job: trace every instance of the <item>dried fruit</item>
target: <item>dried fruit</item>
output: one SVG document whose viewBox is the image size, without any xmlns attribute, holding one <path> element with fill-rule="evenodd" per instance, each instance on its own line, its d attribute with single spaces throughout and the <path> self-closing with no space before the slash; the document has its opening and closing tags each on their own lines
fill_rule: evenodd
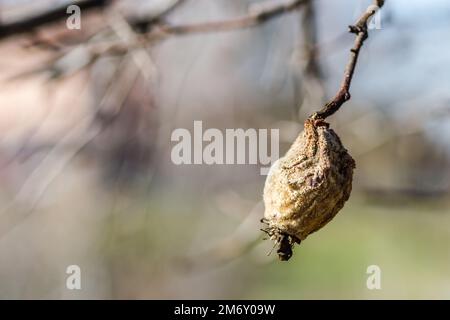
<svg viewBox="0 0 450 320">
<path fill-rule="evenodd" d="M 286 261 L 292 256 L 292 247 L 303 240 L 310 234 L 320 229 L 332 219 L 344 205 L 351 193 L 353 172 L 356 163 L 343 146 L 338 136 L 324 120 L 308 118 L 304 124 L 304 130 L 298 137 L 284 157 L 280 158 L 272 167 L 267 178 L 264 190 L 265 213 L 263 221 L 267 226 L 264 230 L 275 242 L 279 259 Z"/>
</svg>

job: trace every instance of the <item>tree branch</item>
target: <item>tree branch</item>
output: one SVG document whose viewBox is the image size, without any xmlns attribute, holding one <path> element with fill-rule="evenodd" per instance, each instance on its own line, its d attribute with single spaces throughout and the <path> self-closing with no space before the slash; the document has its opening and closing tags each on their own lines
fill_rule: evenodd
<svg viewBox="0 0 450 320">
<path fill-rule="evenodd" d="M 323 109 L 313 114 L 310 118 L 317 119 L 325 119 L 337 112 L 344 103 L 350 99 L 350 88 L 360 51 L 365 41 L 368 37 L 368 23 L 371 17 L 373 17 L 377 11 L 385 4 L 385 0 L 375 0 L 374 2 L 358 20 L 355 24 L 349 27 L 349 32 L 356 34 L 356 37 L 353 48 L 351 50 L 350 59 L 344 72 L 344 76 L 339 90 L 332 100 L 325 105 Z"/>
<path fill-rule="evenodd" d="M 290 0 L 288 1 L 282 1 L 274 5 L 252 12 L 242 17 L 221 21 L 205 22 L 193 24 L 169 25 L 163 25 L 158 28 L 157 32 L 163 35 L 181 35 L 197 33 L 204 33 L 228 31 L 253 27 L 285 13 L 293 11 L 297 9 L 308 2 L 308 0 Z"/>
<path fill-rule="evenodd" d="M 156 19 L 152 19 L 155 23 L 149 31 L 136 37 L 135 41 L 130 43 L 125 43 L 121 40 L 109 41 L 98 43 L 87 44 L 84 49 L 88 51 L 90 62 L 84 65 L 89 65 L 101 56 L 112 55 L 122 55 L 133 49 L 145 46 L 145 44 L 152 43 L 155 41 L 163 40 L 171 36 L 183 35 L 201 33 L 228 31 L 254 27 L 281 15 L 296 10 L 311 0 L 282 0 L 284 1 L 271 3 L 269 7 L 266 5 L 257 10 L 251 10 L 248 14 L 238 18 L 218 21 L 176 25 L 166 24 Z M 33 74 L 40 71 L 50 69 L 54 59 L 44 68 L 40 68 L 18 76 Z M 143 21 L 129 21 L 130 26 L 136 27 L 136 23 L 142 25 Z M 64 56 L 75 48 L 79 48 L 79 45 L 66 50 L 61 56 Z M 1 25 L 0 27 L 0 41 L 1 39 Z M 178 3 L 184 3 L 184 0 Z"/>
<path fill-rule="evenodd" d="M 33 31 L 34 29 L 43 25 L 58 21 L 68 17 L 67 13 L 67 9 L 68 5 L 64 5 L 58 6 L 50 10 L 44 12 L 21 20 L 10 22 L 11 23 L 0 24 L 0 39 L 6 38 L 13 35 L 25 33 Z M 81 10 L 87 10 L 106 7 L 113 2 L 110 0 L 81 0 L 73 3 L 80 7 Z"/>
<path fill-rule="evenodd" d="M 149 34 L 157 33 L 159 37 L 167 35 L 178 35 L 196 33 L 219 32 L 253 27 L 259 24 L 288 12 L 295 10 L 308 1 L 306 0 L 290 0 L 277 3 L 268 7 L 248 14 L 242 17 L 223 21 L 204 22 L 200 23 L 173 25 L 169 24 L 155 23 L 155 28 Z M 17 21 L 6 24 L 0 24 L 0 40 L 13 35 L 30 32 L 37 28 L 53 22 L 58 21 L 67 17 L 66 9 L 68 8 L 66 4 L 40 14 Z M 81 0 L 75 3 L 79 6 L 81 10 L 86 10 L 96 8 L 105 8 L 113 2 L 112 0 Z M 181 1 L 176 5 L 165 12 L 159 17 L 151 19 L 147 21 L 143 20 L 129 21 L 130 25 L 139 29 L 145 29 L 154 22 L 160 22 L 157 18 L 163 17 L 185 1 Z"/>
</svg>

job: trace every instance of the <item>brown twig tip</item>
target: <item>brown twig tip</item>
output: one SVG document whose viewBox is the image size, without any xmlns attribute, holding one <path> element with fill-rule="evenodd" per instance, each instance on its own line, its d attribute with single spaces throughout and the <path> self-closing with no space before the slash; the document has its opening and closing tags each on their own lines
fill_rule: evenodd
<svg viewBox="0 0 450 320">
<path fill-rule="evenodd" d="M 311 119 L 325 119 L 337 112 L 344 103 L 350 99 L 350 88 L 361 48 L 369 35 L 368 28 L 368 24 L 370 20 L 381 7 L 385 4 L 385 0 L 375 0 L 361 16 L 354 25 L 349 25 L 349 32 L 356 35 L 354 45 L 350 50 L 350 58 L 345 70 L 343 79 L 340 86 L 339 90 L 333 98 L 319 111 L 310 116 Z"/>
</svg>

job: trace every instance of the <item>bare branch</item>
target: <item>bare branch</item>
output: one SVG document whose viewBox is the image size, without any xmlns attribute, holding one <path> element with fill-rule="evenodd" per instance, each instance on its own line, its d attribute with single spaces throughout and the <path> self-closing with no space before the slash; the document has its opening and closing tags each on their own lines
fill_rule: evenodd
<svg viewBox="0 0 450 320">
<path fill-rule="evenodd" d="M 178 35 L 196 33 L 217 32 L 248 28 L 255 26 L 261 23 L 296 9 L 307 2 L 307 0 L 288 0 L 248 14 L 240 18 L 221 21 L 205 22 L 193 24 L 186 24 L 174 25 L 162 23 L 161 19 L 184 3 L 186 1 L 182 0 L 157 17 L 153 17 L 146 21 L 144 20 L 129 21 L 130 25 L 139 29 L 145 28 L 154 23 L 155 27 L 153 33 L 157 33 L 158 37 L 166 35 Z M 63 19 L 67 17 L 66 6 L 63 5 L 35 16 L 7 24 L 0 24 L 0 39 L 8 37 L 12 35 L 31 32 L 38 27 Z M 112 0 L 81 0 L 76 3 L 82 10 L 97 8 L 105 8 L 113 2 Z"/>
<path fill-rule="evenodd" d="M 67 5 L 62 5 L 34 16 L 28 17 L 24 19 L 4 24 L 0 24 L 0 39 L 2 39 L 13 35 L 25 33 L 34 31 L 38 27 L 67 18 Z M 113 2 L 110 0 L 80 0 L 75 3 L 82 10 L 87 10 L 94 9 L 103 8 L 107 6 Z"/>
<path fill-rule="evenodd" d="M 247 15 L 237 18 L 219 21 L 174 25 L 170 24 L 166 24 L 158 19 L 165 17 L 167 11 L 156 17 L 150 19 L 155 23 L 150 31 L 142 34 L 136 33 L 132 40 L 126 43 L 121 40 L 96 42 L 88 43 L 82 47 L 90 57 L 87 62 L 83 67 L 90 65 L 102 56 L 113 55 L 123 55 L 132 50 L 144 48 L 147 45 L 172 36 L 200 33 L 219 32 L 235 30 L 257 26 L 283 14 L 293 11 L 308 3 L 310 0 L 283 0 L 257 10 L 251 10 Z M 40 68 L 15 77 L 21 77 L 52 69 L 53 60 L 43 68 Z M 60 49 L 65 53 L 59 55 L 58 58 L 66 55 L 81 45 L 78 45 L 73 47 Z M 142 21 L 127 21 L 131 28 L 135 28 L 137 23 L 142 24 Z M 170 8 L 170 12 L 179 6 L 177 5 Z M 176 4 L 186 3 L 182 0 Z M 0 25 L 0 41 L 2 39 Z"/>
<path fill-rule="evenodd" d="M 174 11 L 178 9 L 181 5 L 183 5 L 188 1 L 186 0 L 178 0 L 174 2 L 174 3 L 167 7 L 156 15 L 149 16 L 145 16 L 141 18 L 138 17 L 132 20 L 128 19 L 128 23 L 138 30 L 144 31 L 148 30 L 149 26 L 154 23 L 163 23 L 164 21 L 163 20 Z"/>
<path fill-rule="evenodd" d="M 294 119 L 298 120 L 300 111 L 304 109 L 305 112 L 310 113 L 313 106 L 322 105 L 326 102 L 325 87 L 323 83 L 324 73 L 319 61 L 320 51 L 320 47 L 318 43 L 318 28 L 315 1 L 309 0 L 307 4 L 302 8 L 301 17 L 300 32 L 302 36 L 302 45 L 295 50 L 295 64 L 297 70 L 293 70 L 294 92 Z"/>
<path fill-rule="evenodd" d="M 325 105 L 322 110 L 318 111 L 310 117 L 316 119 L 325 119 L 335 113 L 344 103 L 350 99 L 350 88 L 360 51 L 365 41 L 368 37 L 368 23 L 371 17 L 373 17 L 377 11 L 379 9 L 384 5 L 385 1 L 383 0 L 375 0 L 374 2 L 358 20 L 355 24 L 349 27 L 349 32 L 356 34 L 356 37 L 353 48 L 351 50 L 350 59 L 346 67 L 341 85 L 339 90 L 332 100 Z"/>
<path fill-rule="evenodd" d="M 291 0 L 289 1 L 283 1 L 275 5 L 252 12 L 244 16 L 237 18 L 221 21 L 206 22 L 191 24 L 187 24 L 173 25 L 169 24 L 160 26 L 157 30 L 157 32 L 163 35 L 181 35 L 197 33 L 222 32 L 240 29 L 251 28 L 278 16 L 295 10 L 308 2 L 308 0 Z"/>
<path fill-rule="evenodd" d="M 110 19 L 110 24 L 112 28 L 120 39 L 129 47 L 131 55 L 133 59 L 141 73 L 150 84 L 155 78 L 157 68 L 149 52 L 142 46 L 132 50 L 133 44 L 139 43 L 138 37 L 133 30 L 131 26 L 125 18 L 117 11 L 112 11 Z"/>
</svg>

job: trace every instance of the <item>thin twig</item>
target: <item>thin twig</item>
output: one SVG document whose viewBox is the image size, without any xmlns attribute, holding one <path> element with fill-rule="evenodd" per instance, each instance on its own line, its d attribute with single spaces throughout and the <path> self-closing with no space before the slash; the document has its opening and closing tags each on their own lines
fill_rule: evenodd
<svg viewBox="0 0 450 320">
<path fill-rule="evenodd" d="M 341 85 L 339 90 L 332 100 L 325 105 L 323 109 L 313 114 L 310 118 L 317 119 L 325 119 L 335 113 L 344 103 L 350 99 L 350 88 L 360 51 L 365 41 L 368 37 L 368 22 L 384 4 L 385 0 L 375 0 L 374 2 L 358 20 L 355 24 L 349 27 L 349 32 L 356 34 L 356 37 L 353 48 L 351 50 L 350 59 L 346 67 Z"/>
<path fill-rule="evenodd" d="M 303 37 L 303 46 L 302 51 L 303 57 L 306 61 L 304 69 L 305 76 L 321 79 L 323 78 L 323 71 L 319 63 L 318 58 L 319 54 L 318 53 L 319 49 L 317 45 L 318 41 L 317 18 L 316 12 L 315 5 L 313 0 L 309 0 L 307 4 L 304 8 L 302 12 L 301 30 Z"/>
<path fill-rule="evenodd" d="M 174 25 L 170 24 L 163 25 L 158 28 L 155 28 L 155 32 L 161 36 L 176 35 L 182 35 L 200 33 L 221 32 L 254 27 L 262 23 L 286 13 L 296 10 L 309 1 L 307 0 L 291 0 L 289 1 L 283 1 L 275 5 L 252 12 L 251 12 L 244 16 L 227 20 L 220 21 L 204 22 L 199 23 Z"/>
<path fill-rule="evenodd" d="M 139 40 L 132 27 L 124 17 L 116 10 L 112 10 L 110 19 L 109 20 L 111 27 L 119 37 L 129 49 L 134 62 L 147 82 L 152 83 L 156 77 L 157 69 L 155 64 L 149 52 L 145 48 L 144 46 L 139 46 L 134 50 L 132 44 L 138 44 Z"/>
<path fill-rule="evenodd" d="M 86 45 L 85 48 L 89 57 L 85 66 L 89 66 L 102 56 L 115 55 L 123 55 L 134 49 L 141 49 L 146 46 L 160 40 L 164 40 L 170 36 L 176 36 L 200 33 L 220 32 L 243 29 L 257 26 L 283 14 L 296 10 L 310 0 L 288 0 L 265 7 L 258 10 L 251 11 L 242 17 L 225 20 L 209 22 L 202 22 L 190 24 L 165 24 L 159 21 L 155 17 L 150 20 L 156 23 L 149 32 L 135 35 L 133 41 L 126 43 L 121 39 L 114 41 L 93 42 Z M 14 78 L 30 75 L 51 69 L 55 60 L 54 58 L 42 68 L 38 68 L 20 75 L 16 75 Z M 68 54 L 81 45 L 77 45 L 68 49 L 64 48 L 65 53 L 56 56 L 59 58 Z M 131 27 L 135 27 L 136 21 L 127 21 Z M 0 24 L 0 41 L 2 37 L 2 27 Z M 165 13 L 161 15 L 164 17 Z"/>
<path fill-rule="evenodd" d="M 314 0 L 309 0 L 302 10 L 301 17 L 300 31 L 302 36 L 302 45 L 297 48 L 295 52 L 296 64 L 297 70 L 293 71 L 294 89 L 294 119 L 297 121 L 301 110 L 309 114 L 312 106 L 322 105 L 326 102 L 325 87 L 323 82 L 324 72 L 319 62 L 320 50 L 318 43 L 318 29 L 316 9 L 316 5 Z"/>
<path fill-rule="evenodd" d="M 133 26 L 137 30 L 148 30 L 151 25 L 157 23 L 164 23 L 164 19 L 179 8 L 180 6 L 184 5 L 189 1 L 185 0 L 178 0 L 165 8 L 156 15 L 151 15 L 149 16 L 144 13 L 144 17 L 140 18 L 133 18 L 133 21 L 128 21 L 129 24 Z"/>
</svg>

